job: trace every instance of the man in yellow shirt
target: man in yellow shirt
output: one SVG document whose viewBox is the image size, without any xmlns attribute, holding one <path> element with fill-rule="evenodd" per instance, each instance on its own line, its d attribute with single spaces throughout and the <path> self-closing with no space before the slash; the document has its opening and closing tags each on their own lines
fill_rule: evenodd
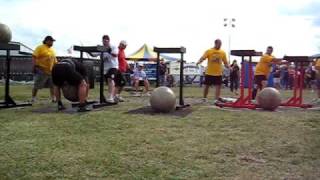
<svg viewBox="0 0 320 180">
<path fill-rule="evenodd" d="M 52 47 L 55 40 L 50 36 L 46 36 L 44 40 L 43 39 L 43 44 L 38 46 L 33 53 L 32 57 L 33 59 L 33 64 L 34 82 L 34 86 L 32 92 L 32 100 L 34 103 L 38 90 L 43 88 L 45 87 L 49 87 L 50 89 L 50 95 L 53 102 L 55 101 L 54 95 L 53 82 L 52 84 L 51 72 L 53 67 L 57 62 L 55 52 Z"/>
<path fill-rule="evenodd" d="M 197 66 L 205 60 L 208 60 L 207 68 L 205 73 L 204 92 L 203 97 L 204 101 L 207 101 L 207 96 L 209 91 L 209 87 L 213 84 L 216 88 L 215 95 L 215 102 L 221 100 L 220 97 L 221 88 L 222 80 L 223 67 L 222 62 L 226 68 L 230 68 L 227 61 L 226 54 L 223 50 L 220 49 L 222 44 L 221 40 L 220 39 L 216 39 L 214 48 L 207 50 L 197 63 Z"/>
<path fill-rule="evenodd" d="M 258 90 L 261 90 L 266 87 L 267 83 L 267 80 L 273 63 L 280 63 L 282 59 L 275 58 L 272 54 L 273 50 L 273 48 L 272 46 L 268 46 L 266 52 L 261 58 L 257 65 L 256 66 L 254 76 L 254 87 L 252 97 L 254 100 L 258 92 Z"/>
</svg>

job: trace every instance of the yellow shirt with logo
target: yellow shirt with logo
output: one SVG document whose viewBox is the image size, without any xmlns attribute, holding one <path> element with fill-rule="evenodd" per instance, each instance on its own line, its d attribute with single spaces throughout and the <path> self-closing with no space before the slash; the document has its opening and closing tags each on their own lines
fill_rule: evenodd
<svg viewBox="0 0 320 180">
<path fill-rule="evenodd" d="M 38 46 L 33 53 L 33 55 L 35 58 L 35 66 L 36 66 L 42 70 L 45 73 L 50 75 L 53 67 L 53 65 L 57 63 L 56 54 L 55 56 L 55 51 L 51 48 L 44 44 L 39 46 Z"/>
<path fill-rule="evenodd" d="M 208 62 L 208 63 L 206 71 L 206 75 L 215 76 L 222 76 L 223 70 L 222 64 L 223 62 L 226 66 L 228 64 L 226 56 L 226 54 L 223 50 L 219 50 L 214 48 L 207 50 L 202 57 L 202 59 L 206 60 L 207 58 Z"/>
<path fill-rule="evenodd" d="M 271 55 L 265 54 L 261 57 L 259 64 L 258 62 L 257 66 L 256 64 L 255 75 L 262 75 L 269 76 L 267 75 L 271 72 L 270 71 L 272 65 L 272 61 L 275 57 Z"/>
</svg>

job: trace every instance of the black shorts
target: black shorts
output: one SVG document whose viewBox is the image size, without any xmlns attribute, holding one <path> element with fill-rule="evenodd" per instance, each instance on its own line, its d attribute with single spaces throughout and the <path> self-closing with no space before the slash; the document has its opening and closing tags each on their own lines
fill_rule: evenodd
<svg viewBox="0 0 320 180">
<path fill-rule="evenodd" d="M 85 77 L 84 77 L 78 72 L 73 69 L 70 65 L 64 64 L 59 64 L 59 63 L 55 65 L 54 66 L 52 70 L 52 78 L 53 84 L 59 87 L 62 87 L 66 81 L 69 85 L 75 86 L 79 86 L 84 79 L 85 81 Z"/>
<path fill-rule="evenodd" d="M 263 89 L 262 88 L 263 84 L 262 86 L 262 81 L 267 81 L 267 77 L 264 75 L 255 75 L 254 78 L 254 84 L 258 86 L 259 89 Z"/>
<path fill-rule="evenodd" d="M 109 78 L 113 80 L 114 80 L 116 88 L 117 87 L 121 87 L 125 86 L 126 82 L 126 81 L 123 74 L 117 69 L 115 68 L 111 68 L 111 70 L 110 68 L 105 76 L 107 82 L 108 77 Z"/>
<path fill-rule="evenodd" d="M 217 76 L 205 75 L 205 79 L 204 84 L 207 85 L 221 85 L 222 83 L 222 76 Z"/>
</svg>

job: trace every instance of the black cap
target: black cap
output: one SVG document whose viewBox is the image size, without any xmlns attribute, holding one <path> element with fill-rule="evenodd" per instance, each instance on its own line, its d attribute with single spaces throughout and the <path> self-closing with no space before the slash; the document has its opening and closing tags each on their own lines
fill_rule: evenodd
<svg viewBox="0 0 320 180">
<path fill-rule="evenodd" d="M 51 36 L 46 36 L 44 40 L 44 42 L 47 41 L 55 41 L 55 39 Z"/>
<path fill-rule="evenodd" d="M 109 36 L 107 35 L 103 35 L 102 39 L 105 39 L 110 40 Z"/>
</svg>

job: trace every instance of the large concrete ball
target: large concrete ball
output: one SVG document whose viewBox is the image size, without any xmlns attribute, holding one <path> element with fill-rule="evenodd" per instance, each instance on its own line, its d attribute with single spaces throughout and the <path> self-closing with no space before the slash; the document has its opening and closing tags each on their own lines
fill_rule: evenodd
<svg viewBox="0 0 320 180">
<path fill-rule="evenodd" d="M 174 93 L 170 88 L 162 86 L 155 89 L 153 91 L 150 98 L 150 103 L 153 110 L 157 112 L 162 112 L 166 113 L 170 112 L 174 110 L 176 106 L 176 97 Z"/>
<path fill-rule="evenodd" d="M 281 103 L 281 96 L 280 92 L 276 89 L 271 87 L 266 87 L 268 88 L 265 88 L 261 91 L 258 93 L 257 98 L 257 102 L 259 106 L 260 107 L 265 110 L 273 111 L 273 110 L 277 109 L 277 108 Z"/>
<path fill-rule="evenodd" d="M 10 29 L 7 25 L 0 23 L 0 43 L 6 43 L 10 42 L 12 38 L 12 34 Z"/>
<path fill-rule="evenodd" d="M 79 101 L 78 92 L 78 87 L 67 84 L 65 84 L 62 88 L 62 90 L 64 97 L 68 100 L 72 102 L 77 102 Z"/>
</svg>

